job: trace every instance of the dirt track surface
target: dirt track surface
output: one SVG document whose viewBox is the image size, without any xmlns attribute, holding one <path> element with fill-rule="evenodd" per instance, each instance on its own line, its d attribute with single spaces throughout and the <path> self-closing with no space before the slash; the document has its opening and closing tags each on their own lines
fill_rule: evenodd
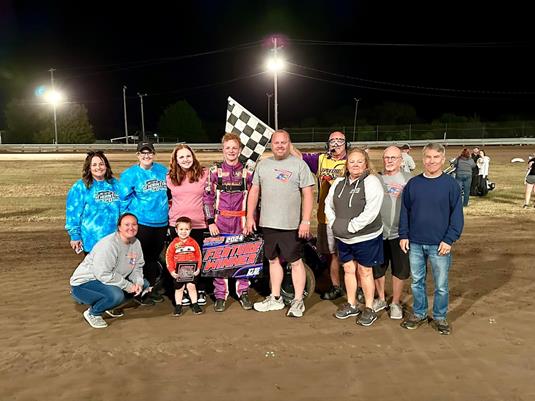
<svg viewBox="0 0 535 401">
<path fill-rule="evenodd" d="M 427 325 L 413 331 L 403 330 L 382 311 L 378 322 L 368 328 L 356 326 L 354 319 L 336 320 L 331 316 L 341 302 L 321 301 L 315 293 L 307 304 L 307 311 L 302 319 L 288 319 L 282 311 L 265 313 L 243 311 L 236 301 L 230 300 L 225 313 L 214 313 L 211 300 L 204 315 L 194 316 L 189 310 L 181 318 L 172 318 L 170 300 L 152 307 L 127 309 L 125 317 L 107 320 L 111 325 L 105 330 L 93 330 L 82 320 L 83 307 L 75 304 L 69 296 L 68 278 L 81 259 L 68 248 L 68 239 L 61 221 L 3 220 L 1 227 L 0 281 L 3 289 L 0 304 L 0 400 L 171 400 L 367 400 L 535 400 L 535 347 L 533 294 L 535 290 L 533 231 L 535 209 L 497 217 L 479 216 L 484 201 L 474 200 L 466 217 L 466 226 L 461 240 L 453 248 L 453 266 L 450 272 L 450 320 L 453 326 L 453 335 L 441 337 Z M 506 149 L 492 159 L 506 161 L 517 155 L 525 157 L 526 150 Z M 408 289 L 403 300 L 410 307 L 412 298 Z M 432 287 L 430 279 L 428 293 L 432 299 Z M 498 188 L 507 184 L 498 181 Z"/>
</svg>

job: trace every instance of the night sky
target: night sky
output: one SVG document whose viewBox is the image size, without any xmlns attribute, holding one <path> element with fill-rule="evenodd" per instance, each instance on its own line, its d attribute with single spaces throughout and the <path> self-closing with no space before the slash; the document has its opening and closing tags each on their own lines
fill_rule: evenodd
<svg viewBox="0 0 535 401">
<path fill-rule="evenodd" d="M 429 120 L 447 112 L 480 116 L 484 120 L 509 115 L 535 119 L 534 41 L 531 14 L 523 3 L 507 2 L 498 6 L 468 1 L 452 2 L 268 1 L 143 2 L 134 6 L 129 2 L 41 2 L 0 0 L 0 109 L 12 98 L 31 99 L 36 86 L 50 82 L 49 68 L 54 67 L 58 86 L 66 92 L 69 100 L 86 104 L 98 139 L 123 134 L 122 86 L 127 84 L 129 125 L 132 130 L 140 127 L 138 92 L 145 93 L 145 124 L 148 131 L 156 130 L 159 117 L 167 106 L 181 99 L 187 100 L 205 121 L 224 125 L 226 98 L 230 95 L 261 118 L 267 119 L 267 92 L 273 92 L 273 78 L 265 69 L 270 34 L 278 33 L 286 38 L 282 53 L 288 64 L 288 72 L 279 77 L 279 126 L 294 127 L 307 117 L 319 117 L 325 112 L 343 107 L 354 108 L 354 98 L 360 98 L 359 114 L 385 101 L 413 104 L 422 120 Z M 6 126 L 3 114 L 0 118 L 0 130 Z"/>
</svg>

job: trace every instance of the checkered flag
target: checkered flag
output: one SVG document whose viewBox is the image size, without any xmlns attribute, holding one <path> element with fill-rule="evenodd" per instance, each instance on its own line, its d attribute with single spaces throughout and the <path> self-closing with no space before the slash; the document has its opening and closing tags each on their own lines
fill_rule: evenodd
<svg viewBox="0 0 535 401">
<path fill-rule="evenodd" d="M 274 130 L 265 124 L 255 116 L 238 103 L 233 98 L 229 97 L 228 102 L 225 132 L 234 133 L 240 136 L 240 140 L 243 146 L 242 152 L 239 157 L 240 162 L 245 166 L 253 168 L 264 151 L 273 134 Z"/>
</svg>

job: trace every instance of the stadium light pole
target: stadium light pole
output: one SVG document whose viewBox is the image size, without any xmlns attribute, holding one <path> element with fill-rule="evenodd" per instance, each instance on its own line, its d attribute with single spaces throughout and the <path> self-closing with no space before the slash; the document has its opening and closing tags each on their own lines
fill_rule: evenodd
<svg viewBox="0 0 535 401">
<path fill-rule="evenodd" d="M 126 99 L 126 92 L 127 86 L 125 85 L 123 85 L 123 100 L 124 114 L 124 118 L 125 134 L 126 144 L 128 144 L 128 133 L 127 118 Z"/>
<path fill-rule="evenodd" d="M 47 96 L 49 100 L 52 104 L 53 108 L 54 132 L 55 130 L 55 142 L 54 142 L 57 146 L 58 142 L 57 119 L 57 103 L 58 103 L 60 99 L 60 95 L 55 91 L 54 82 L 54 78 L 53 74 L 55 70 L 54 68 L 50 68 L 49 71 L 51 75 L 51 92 Z"/>
<path fill-rule="evenodd" d="M 271 97 L 274 95 L 271 93 L 266 93 L 267 99 L 267 123 L 269 127 L 270 125 L 270 113 Z"/>
<path fill-rule="evenodd" d="M 284 62 L 277 54 L 279 47 L 277 47 L 277 38 L 273 36 L 272 40 L 273 46 L 273 56 L 268 60 L 267 69 L 273 73 L 274 83 L 274 122 L 275 130 L 279 129 L 278 128 L 278 73 L 284 69 Z"/>
<path fill-rule="evenodd" d="M 361 98 L 354 98 L 354 99 L 356 103 L 355 108 L 354 118 L 353 135 L 353 139 L 351 140 L 355 141 L 356 136 L 357 120 L 358 106 L 360 99 Z"/>
<path fill-rule="evenodd" d="M 147 96 L 147 94 L 142 94 L 138 92 L 137 95 L 139 96 L 140 100 L 141 114 L 142 132 L 142 141 L 145 141 L 145 133 L 144 118 L 143 99 L 144 96 Z"/>
</svg>

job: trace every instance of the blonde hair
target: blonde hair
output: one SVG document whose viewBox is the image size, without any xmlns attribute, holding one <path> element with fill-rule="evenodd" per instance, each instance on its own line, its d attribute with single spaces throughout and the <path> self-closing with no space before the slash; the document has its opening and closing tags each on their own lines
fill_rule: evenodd
<svg viewBox="0 0 535 401">
<path fill-rule="evenodd" d="M 369 174 L 375 174 L 375 171 L 373 165 L 370 160 L 368 153 L 363 149 L 358 147 L 352 147 L 348 152 L 347 156 L 346 165 L 346 170 L 345 175 L 349 177 L 348 163 L 350 156 L 354 153 L 358 153 L 364 156 L 365 160 L 366 168 L 365 170 L 369 172 Z"/>
</svg>

